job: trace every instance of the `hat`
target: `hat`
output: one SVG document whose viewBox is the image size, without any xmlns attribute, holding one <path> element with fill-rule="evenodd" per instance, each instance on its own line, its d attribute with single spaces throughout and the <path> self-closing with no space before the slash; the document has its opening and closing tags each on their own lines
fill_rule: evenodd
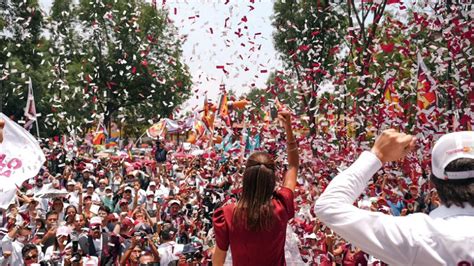
<svg viewBox="0 0 474 266">
<path fill-rule="evenodd" d="M 71 179 L 71 181 L 70 179 L 67 183 L 67 185 L 76 185 L 76 182 L 75 181 Z"/>
<path fill-rule="evenodd" d="M 119 201 L 119 206 L 126 205 L 128 205 L 128 201 L 125 199 L 123 199 Z"/>
<path fill-rule="evenodd" d="M 317 237 L 315 233 L 312 233 L 308 235 L 304 235 L 304 239 L 317 239 Z"/>
<path fill-rule="evenodd" d="M 124 191 L 127 191 L 128 190 L 132 192 L 133 191 L 131 187 L 127 186 L 128 187 L 125 187 Z"/>
<path fill-rule="evenodd" d="M 181 202 L 177 200 L 170 200 L 169 202 L 169 206 L 173 205 L 174 204 L 179 204 L 177 205 L 181 206 Z"/>
<path fill-rule="evenodd" d="M 120 217 L 119 216 L 117 213 L 112 213 L 107 216 L 107 220 L 111 221 L 115 220 L 118 221 Z"/>
<path fill-rule="evenodd" d="M 149 190 L 146 192 L 146 196 L 148 197 L 149 196 L 154 196 L 154 192 Z"/>
<path fill-rule="evenodd" d="M 462 131 L 447 134 L 442 136 L 435 144 L 432 151 L 432 172 L 435 177 L 446 180 L 451 179 L 465 179 L 474 177 L 474 171 L 450 172 L 445 172 L 445 169 L 448 164 L 457 159 L 464 158 L 474 159 L 474 131 Z"/>
<path fill-rule="evenodd" d="M 156 182 L 155 181 L 151 181 L 149 184 L 149 186 L 156 186 Z"/>
<path fill-rule="evenodd" d="M 94 225 L 98 225 L 102 224 L 102 218 L 97 216 L 95 216 L 90 219 L 90 223 L 89 223 L 92 228 Z"/>
<path fill-rule="evenodd" d="M 109 190 L 112 191 L 112 188 L 110 186 L 106 186 L 105 189 L 105 191 Z"/>
<path fill-rule="evenodd" d="M 125 227 L 129 227 L 134 226 L 134 223 L 133 219 L 129 218 L 130 217 L 125 217 L 122 222 L 122 225 Z"/>
<path fill-rule="evenodd" d="M 90 182 L 87 184 L 87 188 L 91 187 L 94 188 L 94 184 L 93 186 L 92 182 Z"/>
<path fill-rule="evenodd" d="M 60 226 L 56 231 L 56 237 L 63 236 L 69 236 L 72 231 L 72 229 L 70 227 L 66 226 Z"/>
</svg>

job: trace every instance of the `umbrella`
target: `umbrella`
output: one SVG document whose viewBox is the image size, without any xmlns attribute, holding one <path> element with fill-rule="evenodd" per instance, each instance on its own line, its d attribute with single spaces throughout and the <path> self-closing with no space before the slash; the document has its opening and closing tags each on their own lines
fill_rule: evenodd
<svg viewBox="0 0 474 266">
<path fill-rule="evenodd" d="M 60 189 L 49 188 L 51 189 L 42 190 L 35 194 L 34 198 L 52 198 L 63 197 L 67 196 L 69 192 L 63 189 L 59 190 Z"/>
</svg>

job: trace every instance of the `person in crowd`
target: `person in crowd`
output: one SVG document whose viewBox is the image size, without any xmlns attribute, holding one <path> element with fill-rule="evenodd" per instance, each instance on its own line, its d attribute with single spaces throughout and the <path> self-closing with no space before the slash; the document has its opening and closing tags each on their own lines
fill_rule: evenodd
<svg viewBox="0 0 474 266">
<path fill-rule="evenodd" d="M 243 181 L 243 187 L 242 196 L 236 204 L 231 204 L 216 210 L 213 216 L 213 222 L 216 239 L 216 245 L 213 257 L 213 265 L 224 265 L 227 251 L 230 247 L 232 251 L 233 265 L 285 265 L 284 251 L 287 222 L 294 216 L 293 195 L 295 188 L 299 165 L 298 147 L 294 138 L 291 123 L 291 114 L 285 111 L 279 112 L 279 118 L 284 127 L 286 134 L 288 163 L 288 167 L 282 187 L 275 191 L 275 187 L 277 182 L 275 174 L 275 162 L 268 153 L 262 152 L 253 153 L 247 160 Z"/>
<path fill-rule="evenodd" d="M 66 225 L 72 228 L 74 227 L 74 224 L 75 218 L 78 213 L 78 212 L 75 206 L 73 205 L 69 205 L 65 210 L 65 225 Z"/>
<path fill-rule="evenodd" d="M 35 261 L 39 261 L 42 257 L 42 253 L 40 249 L 37 245 L 31 244 L 31 245 L 36 251 L 30 253 L 32 254 L 34 253 L 36 257 L 34 261 L 33 258 L 29 258 L 28 254 L 24 256 L 25 252 L 23 252 L 24 247 L 29 244 L 32 238 L 32 229 L 24 224 L 17 224 L 16 221 L 12 221 L 9 226 L 9 230 L 8 234 L 3 237 L 2 242 L 2 251 L 4 259 L 4 263 L 7 265 L 19 265 L 31 263 Z"/>
<path fill-rule="evenodd" d="M 353 202 L 358 198 L 373 175 L 381 168 L 384 163 L 396 161 L 405 157 L 415 146 L 415 137 L 391 129 L 383 132 L 378 138 L 370 151 L 364 151 L 350 167 L 338 175 L 328 186 L 314 206 L 314 211 L 321 221 L 330 227 L 338 234 L 358 247 L 389 264 L 404 265 L 468 265 L 474 261 L 473 243 L 474 239 L 474 184 L 474 132 L 470 131 L 449 133 L 442 136 L 433 147 L 430 180 L 438 192 L 441 205 L 429 214 L 419 213 L 402 217 L 395 217 L 378 212 L 371 213 L 353 206 Z M 417 193 L 413 191 L 411 194 L 416 201 Z"/>
<path fill-rule="evenodd" d="M 23 264 L 21 265 L 29 266 L 35 264 L 37 264 L 40 260 L 40 252 L 37 247 L 36 245 L 28 243 L 23 246 L 21 250 L 22 257 L 23 261 L 19 264 L 15 264 L 13 263 L 10 265 L 18 265 Z"/>
<path fill-rule="evenodd" d="M 120 243 L 118 237 L 109 233 L 104 232 L 102 229 L 102 218 L 96 216 L 91 218 L 89 224 L 89 234 L 80 236 L 78 241 L 81 249 L 85 255 L 90 256 L 97 257 L 100 265 L 115 265 L 119 254 Z"/>
<path fill-rule="evenodd" d="M 161 232 L 161 236 L 162 244 L 158 245 L 158 250 L 160 257 L 160 263 L 163 265 L 168 265 L 172 262 L 178 263 L 176 262 L 179 261 L 180 257 L 184 248 L 184 244 L 179 244 L 174 241 L 179 231 L 170 224 L 168 223 L 163 225 L 163 228 Z"/>
<path fill-rule="evenodd" d="M 55 211 L 51 211 L 46 214 L 46 224 L 45 222 L 46 227 L 46 231 L 41 241 L 41 243 L 43 246 L 42 251 L 45 252 L 47 248 L 53 245 L 55 241 L 56 235 L 56 231 L 58 227 L 58 215 Z"/>
<path fill-rule="evenodd" d="M 44 256 L 44 260 L 47 261 L 51 262 L 52 264 L 57 263 L 63 264 L 64 255 L 67 244 L 71 241 L 70 236 L 72 232 L 71 228 L 67 226 L 60 226 L 56 231 L 56 238 L 53 246 L 48 247 L 45 252 Z"/>
</svg>

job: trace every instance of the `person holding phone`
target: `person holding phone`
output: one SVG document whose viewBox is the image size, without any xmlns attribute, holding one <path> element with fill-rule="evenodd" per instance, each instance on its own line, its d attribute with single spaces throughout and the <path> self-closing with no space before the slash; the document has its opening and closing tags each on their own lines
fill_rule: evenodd
<svg viewBox="0 0 474 266">
<path fill-rule="evenodd" d="M 286 136 L 288 168 L 283 181 L 283 186 L 275 190 L 277 182 L 276 177 L 276 164 L 271 156 L 265 152 L 254 152 L 247 160 L 243 180 L 242 196 L 236 204 L 230 204 L 215 210 L 213 217 L 213 222 L 216 244 L 212 260 L 214 265 L 223 265 L 229 248 L 232 252 L 233 265 L 286 265 L 284 250 L 287 224 L 288 220 L 294 217 L 294 193 L 299 165 L 298 147 L 292 132 L 291 115 L 288 111 L 281 109 L 278 115 L 280 121 L 286 132 Z"/>
</svg>

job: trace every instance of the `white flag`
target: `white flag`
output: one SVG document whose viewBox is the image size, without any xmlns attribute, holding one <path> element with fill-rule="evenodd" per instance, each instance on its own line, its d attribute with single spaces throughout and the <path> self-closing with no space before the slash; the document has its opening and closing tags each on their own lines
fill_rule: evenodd
<svg viewBox="0 0 474 266">
<path fill-rule="evenodd" d="M 27 105 L 26 105 L 24 114 L 26 122 L 24 126 L 28 131 L 32 128 L 31 127 L 36 120 L 36 115 L 37 117 L 35 104 L 31 78 L 29 78 L 28 94 L 27 101 Z"/>
<path fill-rule="evenodd" d="M 15 123 L 2 113 L 0 113 L 0 118 L 4 120 L 5 124 L 3 132 L 3 141 L 0 145 L 0 194 L 8 190 L 16 188 L 16 186 L 20 186 L 25 181 L 37 175 L 45 160 L 45 156 L 36 139 L 22 127 Z"/>
</svg>

